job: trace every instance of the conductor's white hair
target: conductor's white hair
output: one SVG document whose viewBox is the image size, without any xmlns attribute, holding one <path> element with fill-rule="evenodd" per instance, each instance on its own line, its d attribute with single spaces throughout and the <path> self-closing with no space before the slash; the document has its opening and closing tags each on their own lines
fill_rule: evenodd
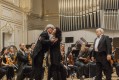
<svg viewBox="0 0 119 80">
<path fill-rule="evenodd" d="M 103 35 L 104 31 L 102 28 L 99 28 L 95 30 L 98 31 L 100 31 Z"/>
<path fill-rule="evenodd" d="M 48 24 L 47 26 L 46 24 L 45 30 L 49 29 L 47 28 L 53 28 L 51 29 L 55 28 L 53 24 Z"/>
</svg>

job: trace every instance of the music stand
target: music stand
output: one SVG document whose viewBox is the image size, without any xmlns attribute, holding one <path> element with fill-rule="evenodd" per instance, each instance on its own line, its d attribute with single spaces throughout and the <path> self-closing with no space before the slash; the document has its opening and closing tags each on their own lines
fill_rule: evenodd
<svg viewBox="0 0 119 80">
<path fill-rule="evenodd" d="M 75 61 L 79 54 L 79 51 L 81 50 L 77 49 L 75 50 L 73 50 L 72 53 L 74 60 Z"/>
<path fill-rule="evenodd" d="M 115 58 L 114 56 L 115 60 L 119 59 L 119 50 L 118 46 L 115 50 Z"/>
</svg>

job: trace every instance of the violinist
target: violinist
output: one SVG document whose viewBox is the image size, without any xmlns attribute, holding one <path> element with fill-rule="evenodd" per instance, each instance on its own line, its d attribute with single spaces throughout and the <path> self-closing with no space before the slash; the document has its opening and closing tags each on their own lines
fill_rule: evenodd
<svg viewBox="0 0 119 80">
<path fill-rule="evenodd" d="M 77 58 L 82 45 L 81 46 L 82 42 L 81 44 L 79 39 L 78 41 L 75 41 L 77 42 L 73 45 L 72 45 L 71 49 L 69 46 L 68 51 L 68 52 L 66 56 L 67 56 L 68 65 L 74 65 L 75 62 Z"/>
<path fill-rule="evenodd" d="M 12 60 L 14 60 L 15 52 L 14 53 L 14 49 L 11 45 L 9 48 L 9 54 Z"/>
<path fill-rule="evenodd" d="M 3 55 L 2 60 L 2 68 L 6 70 L 7 72 L 6 77 L 7 75 L 7 80 L 12 80 L 12 79 L 14 76 L 14 69 L 12 65 L 11 64 L 11 59 L 9 59 L 9 55 L 8 52 L 9 54 L 8 49 L 7 47 L 4 47 L 1 52 L 2 57 Z"/>
<path fill-rule="evenodd" d="M 85 75 L 85 67 L 88 62 L 90 62 L 90 58 L 89 55 L 91 51 L 92 50 L 90 50 L 88 45 L 85 45 L 83 49 L 81 49 L 81 52 L 80 50 L 76 63 L 75 61 L 75 65 L 79 67 L 79 73 L 77 74 L 77 78 L 81 79 L 82 80 L 83 80 L 83 77 L 81 76 Z"/>
<path fill-rule="evenodd" d="M 72 51 L 76 50 L 75 46 L 74 48 L 73 46 L 71 49 L 72 50 L 68 52 L 67 60 L 68 64 L 69 65 L 74 65 L 74 57 L 72 53 Z"/>
<path fill-rule="evenodd" d="M 31 50 L 31 58 L 33 55 L 33 51 L 35 47 L 35 43 L 31 43 L 31 48 L 30 46 Z"/>
<path fill-rule="evenodd" d="M 68 77 L 75 71 L 78 76 L 78 74 L 79 70 L 77 66 L 74 65 L 76 56 L 75 54 L 77 54 L 73 52 L 77 51 L 77 48 L 75 47 L 71 47 L 73 48 L 69 48 L 67 55 L 67 65 L 68 69 L 67 67 L 68 71 Z M 78 51 L 79 51 L 79 50 L 78 49 Z"/>
<path fill-rule="evenodd" d="M 17 63 L 16 56 L 17 56 L 14 46 L 11 45 L 8 49 L 9 51 L 9 55 L 11 59 L 13 62 L 12 62 L 15 68 L 18 69 L 17 67 Z"/>
<path fill-rule="evenodd" d="M 65 45 L 63 44 L 60 45 L 61 57 L 61 68 L 60 69 L 62 80 L 66 80 L 67 76 L 67 65 L 66 58 L 65 49 Z"/>
<path fill-rule="evenodd" d="M 112 52 L 113 50 L 114 58 L 114 65 L 116 69 L 116 73 L 119 78 L 119 47 L 116 47 L 115 50 L 113 46 Z"/>
<path fill-rule="evenodd" d="M 34 47 L 35 47 L 35 43 L 31 43 L 30 47 L 28 48 L 27 49 L 28 57 L 29 61 L 29 65 L 32 65 L 32 60 Z"/>
<path fill-rule="evenodd" d="M 65 50 L 65 45 L 63 44 L 62 43 L 60 47 L 61 49 L 61 58 L 62 64 L 65 64 L 66 63 L 66 59 Z"/>
<path fill-rule="evenodd" d="M 2 68 L 2 56 L 0 54 L 0 80 L 2 79 L 2 77 L 8 72 L 6 70 Z"/>
</svg>

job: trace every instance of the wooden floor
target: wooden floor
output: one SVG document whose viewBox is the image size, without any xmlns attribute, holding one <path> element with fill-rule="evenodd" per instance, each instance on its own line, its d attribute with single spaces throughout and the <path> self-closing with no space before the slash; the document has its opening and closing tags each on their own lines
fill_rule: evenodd
<svg viewBox="0 0 119 80">
<path fill-rule="evenodd" d="M 118 78 L 115 71 L 114 72 L 112 75 L 112 80 L 119 80 L 119 76 Z M 73 79 L 70 77 L 66 79 L 69 80 L 80 80 L 75 77 Z M 92 78 L 84 78 L 84 80 L 95 80 Z M 47 80 L 46 74 L 43 80 Z M 104 75 L 103 80 L 106 80 Z"/>
<path fill-rule="evenodd" d="M 115 71 L 112 75 L 112 80 L 119 80 L 119 76 L 118 78 Z M 73 79 L 70 77 L 66 79 L 69 80 L 80 80 L 75 77 Z M 84 78 L 84 80 L 95 80 L 92 78 Z M 43 80 L 47 80 L 46 74 Z M 106 80 L 104 75 L 103 80 Z"/>
<path fill-rule="evenodd" d="M 119 80 L 119 76 L 118 78 L 115 72 L 112 74 L 112 80 Z M 73 79 L 70 77 L 66 79 L 69 80 L 80 80 L 75 77 Z M 95 79 L 89 78 L 84 78 L 84 80 L 93 80 Z M 43 80 L 47 80 L 47 73 L 46 75 L 45 73 L 44 78 Z M 7 80 L 5 75 L 2 80 Z M 15 78 L 12 80 L 16 80 L 16 75 Z M 104 76 L 103 80 L 106 80 Z M 26 79 L 24 80 L 28 80 L 30 79 Z"/>
<path fill-rule="evenodd" d="M 118 78 L 115 72 L 112 74 L 112 80 L 119 80 L 119 76 Z M 86 78 L 83 80 L 95 80 L 92 78 Z M 67 78 L 67 80 L 72 80 L 71 78 Z M 78 80 L 80 79 L 74 78 L 73 80 Z M 106 80 L 104 76 L 103 80 Z M 44 80 L 45 80 L 45 79 L 44 78 Z"/>
</svg>

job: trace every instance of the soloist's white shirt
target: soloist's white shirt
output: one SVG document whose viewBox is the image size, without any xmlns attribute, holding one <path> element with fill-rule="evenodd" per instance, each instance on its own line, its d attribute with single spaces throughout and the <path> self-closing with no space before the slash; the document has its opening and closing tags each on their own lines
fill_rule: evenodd
<svg viewBox="0 0 119 80">
<path fill-rule="evenodd" d="M 102 35 L 99 37 L 98 36 L 95 42 L 95 51 L 98 51 L 98 47 L 100 39 L 101 39 Z"/>
</svg>

